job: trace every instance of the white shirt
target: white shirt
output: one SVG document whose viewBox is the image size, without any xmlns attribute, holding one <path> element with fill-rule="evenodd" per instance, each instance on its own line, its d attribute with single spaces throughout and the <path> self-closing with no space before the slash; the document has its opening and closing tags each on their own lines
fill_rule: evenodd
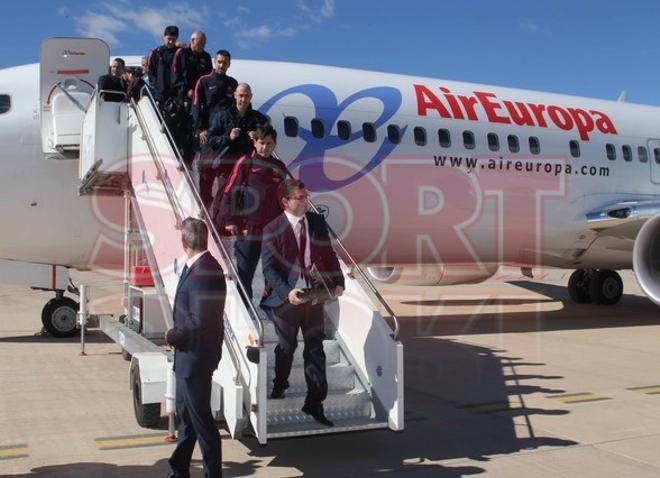
<svg viewBox="0 0 660 478">
<path fill-rule="evenodd" d="M 285 210 L 284 212 L 292 227 L 298 248 L 300 244 L 300 235 L 301 233 L 300 220 L 304 218 L 306 241 L 304 255 L 305 267 L 309 268 L 311 265 L 311 256 L 310 239 L 308 219 L 304 216 L 300 217 L 296 216 Z"/>
<path fill-rule="evenodd" d="M 187 266 L 189 270 L 193 265 L 201 256 L 207 252 L 209 251 L 207 250 L 203 250 L 205 251 L 200 252 L 187 260 L 186 262 L 186 266 Z"/>
</svg>

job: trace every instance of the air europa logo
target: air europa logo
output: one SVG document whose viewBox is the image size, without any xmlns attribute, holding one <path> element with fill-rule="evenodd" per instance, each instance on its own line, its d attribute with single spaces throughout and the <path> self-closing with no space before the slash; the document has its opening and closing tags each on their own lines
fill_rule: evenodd
<svg viewBox="0 0 660 478">
<path fill-rule="evenodd" d="M 589 141 L 589 133 L 596 129 L 602 133 L 607 134 L 617 135 L 618 133 L 611 119 L 605 114 L 599 111 L 568 107 L 564 108 L 556 105 L 548 105 L 504 100 L 500 101 L 494 93 L 481 91 L 473 91 L 474 96 L 454 95 L 448 88 L 442 87 L 438 88 L 444 101 L 427 87 L 423 85 L 414 84 L 419 116 L 426 116 L 430 110 L 435 110 L 442 118 L 478 121 L 477 109 L 484 111 L 489 122 L 522 126 L 530 126 L 547 128 L 550 122 L 564 131 L 577 130 L 581 139 Z"/>
</svg>

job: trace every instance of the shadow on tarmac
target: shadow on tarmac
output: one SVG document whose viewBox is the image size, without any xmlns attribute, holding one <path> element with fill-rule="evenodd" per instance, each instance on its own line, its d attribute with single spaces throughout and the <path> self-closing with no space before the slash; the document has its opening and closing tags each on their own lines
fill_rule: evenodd
<svg viewBox="0 0 660 478">
<path fill-rule="evenodd" d="M 244 463 L 224 462 L 224 476 L 249 476 L 257 473 L 268 476 L 270 470 L 276 475 L 320 477 L 358 477 L 379 476 L 385 473 L 409 476 L 458 477 L 483 474 L 487 469 L 474 465 L 488 462 L 492 457 L 517 453 L 521 451 L 573 446 L 578 442 L 540 434 L 533 425 L 533 416 L 559 416 L 569 414 L 568 410 L 557 408 L 532 408 L 526 406 L 526 398 L 532 394 L 552 394 L 565 392 L 551 384 L 564 377 L 538 373 L 545 364 L 507 355 L 507 351 L 492 347 L 480 346 L 452 339 L 452 335 L 461 335 L 636 325 L 635 321 L 650 324 L 657 324 L 650 302 L 634 297 L 624 297 L 624 307 L 579 306 L 567 303 L 558 311 L 549 311 L 455 314 L 448 310 L 434 311 L 435 316 L 401 317 L 401 339 L 405 348 L 405 400 L 406 430 L 398 433 L 386 430 L 273 440 L 263 447 L 252 437 L 244 436 L 240 441 L 246 446 L 249 457 Z M 34 468 L 30 474 L 14 476 L 93 477 L 164 477 L 167 473 L 167 460 L 163 459 L 150 466 L 119 466 L 103 463 L 80 463 Z M 561 291 L 564 296 L 566 288 L 523 282 L 514 284 L 529 288 L 542 288 L 545 294 Z M 628 306 L 643 309 L 643 314 L 630 314 Z M 201 469 L 195 469 L 191 476 L 203 476 Z M 594 310 L 600 311 L 593 320 L 589 316 Z M 441 465 L 437 462 L 455 460 Z"/>
<path fill-rule="evenodd" d="M 450 306 L 467 306 L 472 305 L 476 306 L 495 305 L 519 305 L 548 302 L 554 302 L 554 299 L 548 298 L 543 298 L 531 297 L 529 298 L 494 298 L 472 299 L 455 299 L 453 298 L 415 301 L 403 301 L 400 303 L 407 305 L 436 306 L 441 306 L 445 305 Z"/>
<path fill-rule="evenodd" d="M 33 478 L 37 477 L 52 478 L 165 478 L 169 472 L 169 467 L 166 459 L 162 459 L 151 465 L 118 465 L 106 463 L 76 463 L 57 465 L 52 465 L 33 468 L 30 473 L 14 475 L 1 475 L 13 478 Z M 249 461 L 245 463 L 239 463 L 228 461 L 223 461 L 223 477 L 231 477 L 248 476 L 254 474 L 259 466 L 253 461 Z M 190 478 L 202 478 L 204 474 L 201 465 L 201 460 L 192 459 Z"/>
<path fill-rule="evenodd" d="M 55 344 L 59 344 L 80 343 L 80 336 L 78 333 L 70 337 L 59 338 L 48 335 L 33 334 L 29 335 L 18 336 L 0 337 L 0 343 L 32 343 Z M 113 341 L 100 330 L 96 329 L 88 330 L 85 335 L 85 342 L 97 344 L 102 343 L 112 343 Z"/>
<path fill-rule="evenodd" d="M 564 447 L 578 444 L 574 441 L 538 435 L 532 424 L 533 415 L 567 415 L 569 411 L 561 409 L 527 408 L 524 396 L 535 393 L 549 394 L 565 392 L 555 388 L 523 384 L 525 380 L 557 380 L 563 377 L 517 373 L 528 366 L 541 366 L 545 364 L 528 363 L 519 358 L 506 356 L 504 351 L 447 340 L 417 336 L 414 322 L 402 321 L 402 338 L 405 348 L 405 391 L 406 429 L 401 434 L 385 430 L 312 437 L 295 438 L 271 441 L 266 447 L 260 447 L 254 438 L 245 437 L 242 441 L 250 450 L 250 455 L 264 459 L 274 456 L 268 467 L 298 468 L 305 476 L 323 477 L 338 476 L 354 477 L 375 476 L 385 473 L 407 476 L 457 477 L 481 474 L 487 470 L 466 461 L 488 462 L 490 457 L 546 447 Z M 465 463 L 437 464 L 441 460 L 465 460 Z"/>
<path fill-rule="evenodd" d="M 589 304 L 576 304 L 569 299 L 566 287 L 528 281 L 512 281 L 511 284 L 552 298 L 548 300 L 525 299 L 517 304 L 539 304 L 539 309 L 520 312 L 513 310 L 481 310 L 484 305 L 501 305 L 509 299 L 489 298 L 459 301 L 463 302 L 436 300 L 413 302 L 408 303 L 414 305 L 435 307 L 432 314 L 413 316 L 399 316 L 400 321 L 413 324 L 415 328 L 414 333 L 419 336 L 444 336 L 501 333 L 513 333 L 610 328 L 655 325 L 660 324 L 660 316 L 656 305 L 646 298 L 634 295 L 624 295 L 619 304 L 612 306 Z M 456 312 L 451 309 L 456 305 L 474 305 L 474 312 Z M 544 310 L 543 303 L 558 302 L 562 305 L 561 310 Z"/>
</svg>

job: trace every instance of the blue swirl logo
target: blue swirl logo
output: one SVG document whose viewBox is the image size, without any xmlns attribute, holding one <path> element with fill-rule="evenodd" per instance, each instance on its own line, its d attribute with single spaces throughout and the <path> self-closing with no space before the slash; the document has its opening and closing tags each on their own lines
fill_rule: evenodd
<svg viewBox="0 0 660 478">
<path fill-rule="evenodd" d="M 323 162 L 327 151 L 363 138 L 362 128 L 352 133 L 348 139 L 342 139 L 335 135 L 328 134 L 322 139 L 314 138 L 310 130 L 300 126 L 299 135 L 306 144 L 298 155 L 289 165 L 289 169 L 299 168 L 299 178 L 304 181 L 308 188 L 315 191 L 332 191 L 357 181 L 379 165 L 395 149 L 396 145 L 385 138 L 377 151 L 361 170 L 349 177 L 339 180 L 327 177 L 325 173 Z M 402 95 L 398 89 L 391 87 L 373 87 L 356 92 L 340 103 L 332 90 L 322 85 L 306 84 L 296 86 L 278 93 L 263 104 L 259 111 L 266 115 L 278 102 L 289 95 L 300 94 L 307 96 L 314 104 L 314 118 L 321 119 L 328 129 L 335 124 L 340 115 L 356 101 L 367 98 L 379 99 L 383 106 L 383 111 L 373 124 L 376 129 L 387 123 L 401 107 Z M 401 127 L 401 137 L 405 134 L 407 127 Z"/>
</svg>

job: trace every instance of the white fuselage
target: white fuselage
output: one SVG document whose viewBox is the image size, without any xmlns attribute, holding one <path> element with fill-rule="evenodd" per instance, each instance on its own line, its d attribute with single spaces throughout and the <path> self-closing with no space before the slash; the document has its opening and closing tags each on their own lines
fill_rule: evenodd
<svg viewBox="0 0 660 478">
<path fill-rule="evenodd" d="M 607 253 L 589 250 L 595 234 L 586 227 L 585 213 L 620 201 L 654 199 L 660 180 L 660 165 L 654 158 L 660 109 L 647 106 L 457 82 L 310 65 L 235 60 L 228 74 L 253 86 L 253 106 L 269 116 L 278 132 L 278 154 L 313 192 L 313 201 L 329 209 L 329 223 L 339 232 L 358 262 L 374 264 L 457 263 L 484 262 L 574 267 L 629 268 L 631 263 L 630 243 Z M 78 195 L 78 160 L 46 160 L 41 150 L 39 107 L 39 66 L 35 64 L 0 71 L 0 95 L 11 95 L 11 109 L 0 116 L 0 134 L 2 141 L 0 186 L 4 196 L 0 209 L 4 233 L 0 239 L 0 258 L 64 265 L 79 268 L 108 266 L 98 262 L 99 237 L 110 238 L 105 246 L 121 250 L 122 198 L 105 198 L 101 208 L 91 198 Z M 499 151 L 490 150 L 486 135 L 497 134 Z M 509 151 L 509 134 L 518 137 L 520 152 Z M 535 155 L 530 150 L 529 137 L 537 138 L 541 150 Z M 572 157 L 569 142 L 573 140 L 579 145 L 580 157 Z M 607 159 L 606 143 L 615 146 L 616 160 Z M 624 161 L 622 146 L 631 146 L 632 161 Z M 638 147 L 646 148 L 649 160 L 641 162 Z M 123 255 L 101 255 L 121 261 Z M 369 138 L 373 124 L 376 137 Z"/>
</svg>

